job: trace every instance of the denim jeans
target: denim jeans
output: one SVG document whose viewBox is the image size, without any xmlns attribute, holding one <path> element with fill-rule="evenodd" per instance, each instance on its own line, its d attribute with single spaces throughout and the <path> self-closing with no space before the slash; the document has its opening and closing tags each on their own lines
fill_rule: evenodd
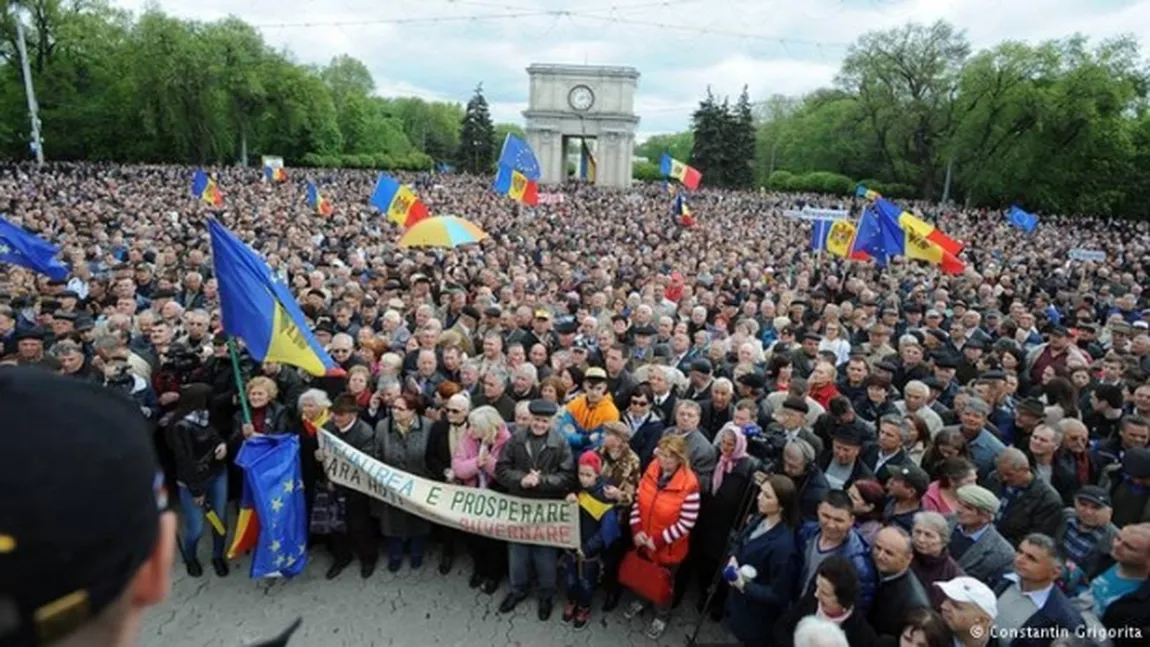
<svg viewBox="0 0 1150 647">
<path fill-rule="evenodd" d="M 559 548 L 517 543 L 508 543 L 509 575 L 512 593 L 521 596 L 525 596 L 529 587 L 532 567 L 538 582 L 538 595 L 540 599 L 553 599 L 557 589 L 557 565 Z"/>
<path fill-rule="evenodd" d="M 422 561 L 426 537 L 424 536 L 414 536 L 405 541 L 403 538 L 389 537 L 386 539 L 386 543 L 389 562 L 399 562 L 403 559 L 405 543 L 409 548 L 412 559 Z"/>
<path fill-rule="evenodd" d="M 589 608 L 598 580 L 601 564 L 600 559 L 586 560 L 580 565 L 576 557 L 573 553 L 565 551 L 561 558 L 564 569 L 564 587 L 567 598 L 581 608 Z"/>
<path fill-rule="evenodd" d="M 198 541 L 204 530 L 205 525 L 209 525 L 206 520 L 204 507 L 197 505 L 191 492 L 185 485 L 179 484 L 178 489 L 183 514 L 181 528 L 182 539 L 181 551 L 186 562 L 196 558 Z M 226 523 L 226 512 L 228 477 L 227 470 L 221 469 L 206 485 L 205 493 L 205 505 L 213 510 L 222 523 Z M 226 535 L 221 535 L 209 528 L 212 538 L 212 557 L 220 559 L 224 558 L 226 543 Z"/>
</svg>

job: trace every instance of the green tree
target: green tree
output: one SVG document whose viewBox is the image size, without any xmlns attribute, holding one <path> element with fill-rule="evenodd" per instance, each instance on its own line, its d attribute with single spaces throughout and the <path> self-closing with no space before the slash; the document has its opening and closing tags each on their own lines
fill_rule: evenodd
<svg viewBox="0 0 1150 647">
<path fill-rule="evenodd" d="M 692 133 L 693 143 L 689 163 L 703 175 L 709 186 L 726 186 L 726 175 L 724 165 L 728 143 L 725 138 L 728 133 L 725 124 L 727 116 L 723 105 L 719 104 L 708 86 L 706 95 L 692 115 Z"/>
<path fill-rule="evenodd" d="M 690 160 L 693 143 L 693 134 L 690 130 L 684 132 L 665 135 L 653 135 L 636 147 L 635 154 L 640 157 L 646 158 L 648 162 L 658 165 L 664 152 L 673 158 L 684 162 Z"/>
<path fill-rule="evenodd" d="M 747 86 L 745 85 L 729 118 L 731 133 L 729 138 L 728 161 L 728 181 L 731 186 L 739 188 L 750 188 L 754 183 L 755 175 L 754 160 L 756 149 L 756 137 L 755 120 Z"/>
<path fill-rule="evenodd" d="M 474 174 L 488 174 L 495 162 L 496 148 L 494 128 L 490 115 L 488 105 L 482 90 L 482 83 L 480 83 L 468 103 L 461 124 L 459 147 L 456 154 L 456 165 L 459 170 Z"/>
</svg>

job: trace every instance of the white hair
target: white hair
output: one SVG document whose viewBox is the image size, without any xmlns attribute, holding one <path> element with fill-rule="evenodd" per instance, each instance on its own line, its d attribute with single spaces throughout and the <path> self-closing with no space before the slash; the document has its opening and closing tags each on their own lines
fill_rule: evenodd
<svg viewBox="0 0 1150 647">
<path fill-rule="evenodd" d="M 308 389 L 301 394 L 298 399 L 298 405 L 301 409 L 305 403 L 313 404 L 323 408 L 329 408 L 332 404 L 327 394 L 323 390 L 317 389 Z"/>
<path fill-rule="evenodd" d="M 840 626 L 828 620 L 812 615 L 804 618 L 799 622 L 795 630 L 793 641 L 794 647 L 850 647 L 846 635 Z"/>
</svg>

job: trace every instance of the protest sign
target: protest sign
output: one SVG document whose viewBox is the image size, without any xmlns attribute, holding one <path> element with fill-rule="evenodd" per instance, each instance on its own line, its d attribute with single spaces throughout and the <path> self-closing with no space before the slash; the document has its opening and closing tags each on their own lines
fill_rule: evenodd
<svg viewBox="0 0 1150 647">
<path fill-rule="evenodd" d="M 542 205 L 559 204 L 563 204 L 565 200 L 565 195 L 561 193 L 538 193 L 538 204 Z"/>
<path fill-rule="evenodd" d="M 558 499 L 529 499 L 510 496 L 490 490 L 432 481 L 391 467 L 354 448 L 327 431 L 321 431 L 319 438 L 320 447 L 326 451 L 325 472 L 331 482 L 363 493 L 437 524 L 505 541 L 573 549 L 578 549 L 580 540 L 577 504 Z"/>
<path fill-rule="evenodd" d="M 1087 262 L 1086 261 L 1102 262 L 1106 260 L 1106 253 L 1102 251 L 1079 248 L 1075 248 L 1068 251 L 1068 258 L 1071 260 Z"/>
<path fill-rule="evenodd" d="M 796 219 L 805 220 L 839 220 L 847 218 L 849 214 L 847 210 L 813 208 L 808 206 L 800 210 L 790 209 L 783 212 L 784 216 Z"/>
</svg>

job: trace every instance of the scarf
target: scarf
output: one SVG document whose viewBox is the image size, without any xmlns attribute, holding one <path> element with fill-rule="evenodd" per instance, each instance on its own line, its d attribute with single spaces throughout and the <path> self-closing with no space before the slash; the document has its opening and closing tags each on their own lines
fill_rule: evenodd
<svg viewBox="0 0 1150 647">
<path fill-rule="evenodd" d="M 371 389 L 366 388 L 355 396 L 357 406 L 362 409 L 366 409 L 370 406 L 370 402 L 373 394 Z"/>
<path fill-rule="evenodd" d="M 458 445 L 460 440 L 467 429 L 466 423 L 456 425 L 449 422 L 448 439 L 450 456 L 455 456 Z"/>
<path fill-rule="evenodd" d="M 821 603 L 818 603 L 816 614 L 819 618 L 829 621 L 840 626 L 852 615 L 854 609 L 847 609 L 837 616 L 832 616 L 825 611 Z"/>
<path fill-rule="evenodd" d="M 319 429 L 323 428 L 328 421 L 329 417 L 329 412 L 327 409 L 323 409 L 317 417 L 311 420 L 304 418 L 303 421 L 303 428 L 309 437 L 315 437 L 317 434 Z"/>
<path fill-rule="evenodd" d="M 720 452 L 717 464 L 712 477 L 712 493 L 717 492 L 723 482 L 725 475 L 731 472 L 739 461 L 747 456 L 747 441 L 745 436 L 740 430 L 734 429 L 732 431 L 735 438 L 736 445 L 734 450 L 729 456 L 725 455 Z M 720 442 L 725 433 L 722 430 L 716 437 L 716 446 Z"/>
</svg>

